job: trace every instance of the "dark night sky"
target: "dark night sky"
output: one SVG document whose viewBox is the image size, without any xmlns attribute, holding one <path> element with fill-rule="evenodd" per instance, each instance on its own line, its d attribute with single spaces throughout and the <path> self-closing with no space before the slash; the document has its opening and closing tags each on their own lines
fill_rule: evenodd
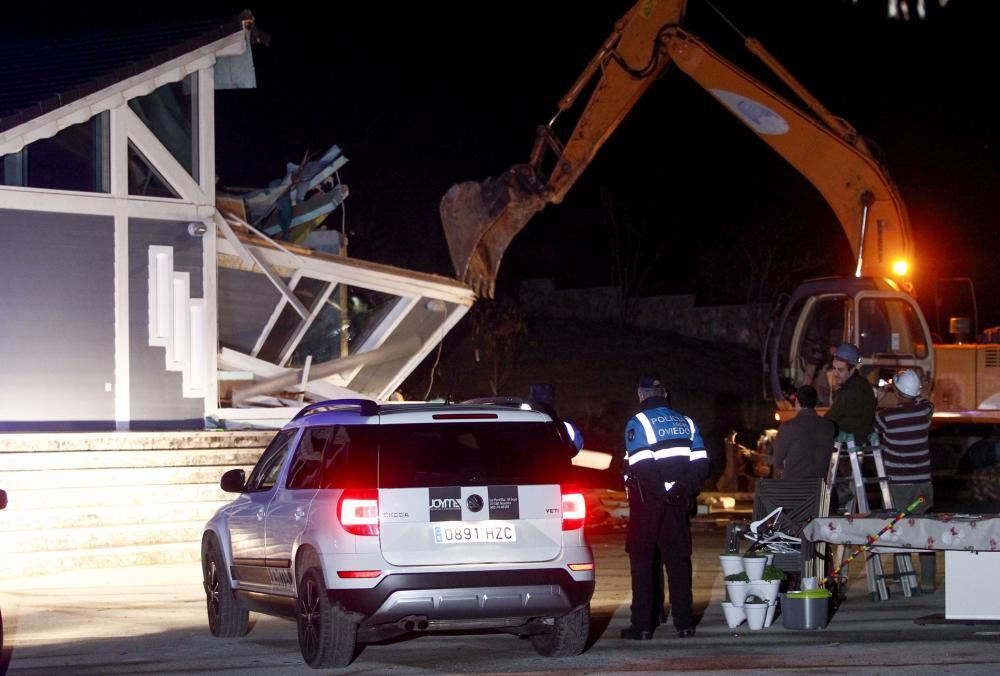
<svg viewBox="0 0 1000 676">
<path fill-rule="evenodd" d="M 528 158 L 535 127 L 551 118 L 558 101 L 631 2 L 509 1 L 501 3 L 328 3 L 307 8 L 302 3 L 199 4 L 197 12 L 227 15 L 249 7 L 273 42 L 255 49 L 258 90 L 220 93 L 217 99 L 218 169 L 222 186 L 261 186 L 283 174 L 285 162 L 339 143 L 351 161 L 340 174 L 352 191 L 345 209 L 354 255 L 431 272 L 451 274 L 437 208 L 441 196 L 454 182 L 484 179 Z M 997 114 L 990 101 L 997 80 L 995 48 L 1000 2 L 952 0 L 943 8 L 929 0 L 927 19 L 889 20 L 886 0 L 714 0 L 717 7 L 746 34 L 756 37 L 826 105 L 879 145 L 908 206 L 916 241 L 916 287 L 925 301 L 937 276 L 973 276 L 981 301 L 981 325 L 1000 324 L 1000 299 L 990 297 L 997 283 L 995 216 L 1000 210 Z M 790 261 L 813 261 L 809 275 L 848 273 L 849 248 L 830 210 L 808 183 L 681 73 L 670 71 L 643 98 L 561 205 L 548 206 L 513 243 L 502 266 L 501 288 L 523 277 L 553 276 L 563 285 L 603 284 L 608 281 L 609 258 L 599 193 L 604 188 L 625 213 L 646 226 L 644 250 L 659 251 L 661 263 L 646 289 L 652 293 L 697 292 L 700 302 L 739 302 L 747 255 L 765 242 L 779 241 L 778 253 Z M 756 60 L 703 0 L 690 0 L 686 27 L 745 70 L 762 74 Z M 130 10 L 145 21 L 192 13 L 180 5 Z M 97 20 L 63 15 L 56 22 Z"/>
</svg>

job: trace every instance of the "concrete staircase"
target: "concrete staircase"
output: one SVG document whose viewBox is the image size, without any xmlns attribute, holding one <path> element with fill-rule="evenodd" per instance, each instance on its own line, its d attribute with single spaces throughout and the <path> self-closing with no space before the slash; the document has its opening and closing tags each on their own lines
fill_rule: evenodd
<svg viewBox="0 0 1000 676">
<path fill-rule="evenodd" d="M 219 477 L 230 468 L 242 468 L 249 471 L 275 432 L 271 431 L 201 431 L 193 432 L 143 432 L 0 434 L 0 488 L 7 490 L 9 505 L 0 514 L 0 581 L 76 569 L 198 561 L 203 525 L 216 509 L 236 497 L 219 489 Z"/>
</svg>

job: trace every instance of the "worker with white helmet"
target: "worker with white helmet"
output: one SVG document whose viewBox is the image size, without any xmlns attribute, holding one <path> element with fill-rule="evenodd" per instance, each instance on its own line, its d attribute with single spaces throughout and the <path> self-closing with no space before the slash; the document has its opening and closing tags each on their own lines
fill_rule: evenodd
<svg viewBox="0 0 1000 676">
<path fill-rule="evenodd" d="M 933 489 L 929 445 L 929 432 L 934 405 L 922 396 L 922 382 L 919 374 L 913 370 L 903 370 L 894 377 L 894 388 L 898 396 L 898 404 L 894 407 L 882 409 L 876 415 L 875 425 L 882 439 L 884 465 L 894 507 L 904 507 L 910 505 L 921 495 L 926 501 L 916 509 L 914 513 L 923 513 L 933 504 Z M 936 571 L 935 553 L 920 553 L 920 586 L 923 591 L 933 591 Z"/>
</svg>

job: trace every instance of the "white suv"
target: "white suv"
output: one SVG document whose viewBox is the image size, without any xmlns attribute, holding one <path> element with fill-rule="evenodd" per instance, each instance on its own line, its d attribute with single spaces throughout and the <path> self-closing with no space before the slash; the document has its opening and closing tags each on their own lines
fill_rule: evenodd
<svg viewBox="0 0 1000 676">
<path fill-rule="evenodd" d="M 311 667 L 347 666 L 361 645 L 410 632 L 491 628 L 530 638 L 537 652 L 548 657 L 580 654 L 587 640 L 594 581 L 594 560 L 583 530 L 585 507 L 582 494 L 562 484 L 570 474 L 574 447 L 562 423 L 526 405 L 380 404 L 367 400 L 334 400 L 307 406 L 274 437 L 247 479 L 241 469 L 224 473 L 221 488 L 241 494 L 208 521 L 201 546 L 209 626 L 214 636 L 242 636 L 248 632 L 249 610 L 296 619 L 301 653 Z"/>
</svg>

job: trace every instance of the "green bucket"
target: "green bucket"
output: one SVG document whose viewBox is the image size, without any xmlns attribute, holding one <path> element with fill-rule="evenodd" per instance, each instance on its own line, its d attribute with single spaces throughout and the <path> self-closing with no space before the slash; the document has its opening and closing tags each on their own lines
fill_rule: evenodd
<svg viewBox="0 0 1000 676">
<path fill-rule="evenodd" d="M 825 588 L 789 592 L 781 597 L 781 613 L 783 625 L 786 629 L 803 630 L 813 630 L 826 628 L 829 618 L 831 592 Z"/>
</svg>

